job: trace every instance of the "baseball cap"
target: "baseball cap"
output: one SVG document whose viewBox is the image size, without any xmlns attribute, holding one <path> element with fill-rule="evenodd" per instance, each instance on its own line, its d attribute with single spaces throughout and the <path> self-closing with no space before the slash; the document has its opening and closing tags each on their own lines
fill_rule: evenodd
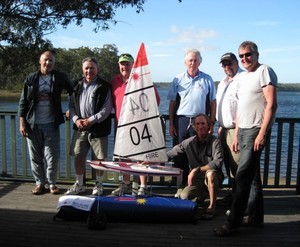
<svg viewBox="0 0 300 247">
<path fill-rule="evenodd" d="M 133 63 L 134 61 L 133 57 L 131 57 L 133 56 L 127 53 L 125 54 L 121 54 L 119 57 L 119 61 L 118 59 L 119 64 L 121 62 L 129 62 Z"/>
<path fill-rule="evenodd" d="M 220 63 L 225 60 L 236 61 L 237 61 L 237 59 L 235 55 L 236 54 L 230 53 L 232 52 L 229 52 L 225 53 L 225 54 L 221 56 Z"/>
</svg>

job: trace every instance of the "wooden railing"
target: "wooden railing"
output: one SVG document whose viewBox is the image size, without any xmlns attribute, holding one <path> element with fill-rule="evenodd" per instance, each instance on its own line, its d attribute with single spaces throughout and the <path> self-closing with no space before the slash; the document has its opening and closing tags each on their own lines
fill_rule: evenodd
<svg viewBox="0 0 300 247">
<path fill-rule="evenodd" d="M 262 179 L 264 187 L 275 188 L 295 188 L 298 194 L 300 191 L 300 118 L 277 118 L 273 126 L 271 134 L 268 137 L 267 143 L 262 156 Z M 0 144 L 1 152 L 0 179 L 25 180 L 33 180 L 31 172 L 30 163 L 27 150 L 26 139 L 20 136 L 19 131 L 19 120 L 16 112 L 0 112 L 0 131 L 1 139 Z M 66 124 L 61 125 L 61 160 L 58 175 L 58 181 L 67 183 L 74 182 L 74 167 L 72 158 L 69 155 L 69 151 L 72 129 L 71 123 L 67 119 Z M 149 177 L 151 183 L 161 185 L 175 185 L 175 178 L 165 177 Z M 108 172 L 105 176 L 105 182 L 110 183 L 117 183 L 119 180 L 119 173 Z M 172 142 L 171 138 L 168 134 L 169 119 L 168 115 L 163 115 L 166 125 L 166 146 L 169 150 L 172 146 Z M 88 165 L 86 168 L 86 181 L 88 182 L 94 179 L 94 172 Z M 109 157 L 111 157 L 113 148 L 113 135 L 109 136 Z M 225 182 L 224 186 L 228 186 Z"/>
</svg>

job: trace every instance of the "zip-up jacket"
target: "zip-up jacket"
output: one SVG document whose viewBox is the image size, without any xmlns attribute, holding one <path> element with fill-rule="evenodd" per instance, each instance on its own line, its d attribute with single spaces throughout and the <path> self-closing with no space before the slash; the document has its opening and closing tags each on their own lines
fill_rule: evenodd
<svg viewBox="0 0 300 247">
<path fill-rule="evenodd" d="M 31 74 L 25 79 L 23 88 L 19 103 L 19 107 L 18 111 L 19 117 L 24 117 L 28 125 L 29 125 L 32 129 L 35 123 L 35 119 L 39 117 L 35 113 L 35 107 L 37 103 L 38 99 L 39 81 L 39 76 L 41 75 L 40 70 L 36 72 Z M 55 118 L 54 123 L 56 127 L 65 122 L 61 105 L 61 95 L 64 89 L 68 92 L 69 96 L 72 94 L 73 90 L 72 82 L 67 75 L 61 72 L 53 70 L 51 73 L 51 86 L 50 101 L 54 108 L 54 114 Z"/>
<path fill-rule="evenodd" d="M 100 120 L 100 122 L 96 122 L 87 130 L 92 134 L 91 137 L 96 138 L 107 136 L 111 133 L 111 114 L 112 105 L 111 92 L 111 88 L 110 84 L 97 76 L 96 81 L 97 86 L 95 90 L 93 97 L 95 98 L 94 102 L 95 104 L 93 108 L 95 112 L 92 114 L 96 114 L 103 110 L 104 104 L 108 95 L 110 101 L 106 110 L 108 114 L 105 118 Z M 81 89 L 82 89 L 84 82 L 83 80 L 80 80 L 74 88 L 74 91 L 72 97 L 72 101 L 74 105 L 75 115 L 81 118 L 79 102 Z M 74 122 L 73 127 L 74 130 L 78 130 L 78 128 Z"/>
</svg>

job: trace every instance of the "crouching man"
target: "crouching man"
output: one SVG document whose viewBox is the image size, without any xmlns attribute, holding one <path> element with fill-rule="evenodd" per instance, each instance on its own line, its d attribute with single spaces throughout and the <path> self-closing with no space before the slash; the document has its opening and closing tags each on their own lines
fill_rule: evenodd
<svg viewBox="0 0 300 247">
<path fill-rule="evenodd" d="M 209 199 L 209 205 L 206 212 L 203 216 L 207 218 L 212 218 L 214 215 L 216 207 L 217 192 L 223 181 L 224 177 L 222 170 L 223 158 L 223 149 L 220 140 L 215 136 L 209 133 L 212 124 L 208 116 L 204 114 L 198 114 L 192 121 L 192 127 L 196 130 L 196 135 L 189 138 L 183 141 L 179 144 L 175 146 L 167 153 L 169 158 L 173 158 L 182 153 L 186 153 L 188 159 L 190 170 L 188 177 L 188 181 L 186 186 L 182 188 L 179 188 L 176 195 L 180 198 L 202 202 L 205 198 L 204 193 L 208 191 Z"/>
</svg>

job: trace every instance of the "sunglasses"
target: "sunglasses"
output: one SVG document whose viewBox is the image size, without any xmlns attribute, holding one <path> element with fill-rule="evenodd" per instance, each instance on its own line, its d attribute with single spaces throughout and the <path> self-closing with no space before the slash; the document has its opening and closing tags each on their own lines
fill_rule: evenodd
<svg viewBox="0 0 300 247">
<path fill-rule="evenodd" d="M 249 52 L 244 54 L 239 54 L 239 58 L 249 57 L 253 55 L 255 53 L 253 52 Z"/>
<path fill-rule="evenodd" d="M 222 63 L 222 67 L 225 68 L 227 66 L 232 66 L 234 64 L 231 62 L 227 63 Z"/>
</svg>

